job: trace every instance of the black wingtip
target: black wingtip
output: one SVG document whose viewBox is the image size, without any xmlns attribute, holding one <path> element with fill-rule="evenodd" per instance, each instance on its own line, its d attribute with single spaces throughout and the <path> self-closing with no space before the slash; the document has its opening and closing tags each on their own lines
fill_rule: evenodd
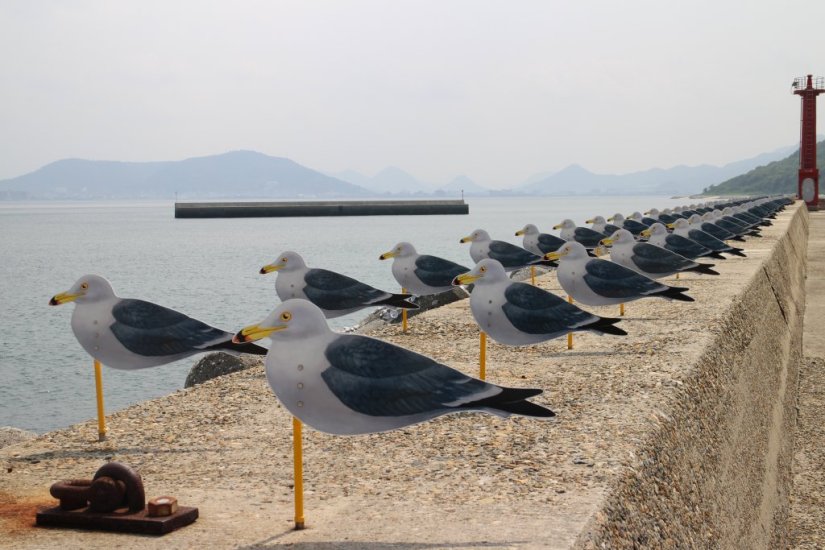
<svg viewBox="0 0 825 550">
<path fill-rule="evenodd" d="M 253 343 L 235 343 L 230 340 L 214 346 L 212 346 L 208 349 L 222 350 L 239 353 L 254 355 L 264 356 L 268 353 L 267 349 Z"/>
<path fill-rule="evenodd" d="M 626 331 L 614 325 L 623 319 L 617 318 L 600 317 L 597 321 L 585 327 L 589 330 L 593 330 L 600 333 L 621 336 L 627 335 Z"/>
<path fill-rule="evenodd" d="M 723 251 L 726 253 L 737 256 L 742 257 L 747 257 L 745 253 L 744 255 L 743 249 L 737 248 L 733 248 L 733 247 L 729 250 Z"/>
<path fill-rule="evenodd" d="M 717 251 L 713 251 L 705 256 L 703 257 L 708 258 L 713 258 L 719 260 L 726 260 L 727 258 L 719 252 Z"/>
<path fill-rule="evenodd" d="M 689 290 L 688 288 L 684 287 L 666 287 L 668 289 L 656 295 L 673 300 L 691 302 L 695 301 L 693 298 L 683 293 Z"/>
<path fill-rule="evenodd" d="M 419 309 L 419 306 L 407 300 L 413 296 L 410 294 L 392 294 L 390 297 L 382 301 L 375 303 L 378 305 L 385 305 L 407 309 Z"/>
<path fill-rule="evenodd" d="M 688 270 L 689 271 L 696 272 L 701 274 L 714 275 L 719 275 L 719 273 L 711 268 L 715 265 L 711 264 L 698 263 L 698 265 Z"/>
<path fill-rule="evenodd" d="M 555 413 L 551 410 L 540 405 L 527 401 L 527 398 L 541 394 L 542 390 L 538 389 L 522 388 L 512 388 L 502 387 L 502 392 L 488 398 L 468 403 L 463 406 L 470 409 L 487 408 L 497 410 L 508 413 L 537 418 L 547 418 L 554 417 Z"/>
</svg>

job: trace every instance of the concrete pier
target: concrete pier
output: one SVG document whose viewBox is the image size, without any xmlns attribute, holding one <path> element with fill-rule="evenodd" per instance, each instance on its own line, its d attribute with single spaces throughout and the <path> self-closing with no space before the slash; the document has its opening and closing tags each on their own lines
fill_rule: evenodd
<svg viewBox="0 0 825 550">
<path fill-rule="evenodd" d="M 225 218 L 248 217 L 297 217 L 320 216 L 363 216 L 386 215 L 432 215 L 469 214 L 469 205 L 459 198 L 458 200 L 386 200 L 364 201 L 315 201 L 237 202 L 175 202 L 175 218 Z"/>
</svg>

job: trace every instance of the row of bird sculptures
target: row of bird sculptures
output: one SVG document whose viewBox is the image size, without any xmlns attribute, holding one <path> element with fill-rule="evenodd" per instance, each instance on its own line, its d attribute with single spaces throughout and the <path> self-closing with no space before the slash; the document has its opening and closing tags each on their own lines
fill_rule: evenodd
<svg viewBox="0 0 825 550">
<path fill-rule="evenodd" d="M 308 267 L 299 253 L 287 251 L 260 269 L 262 274 L 277 273 L 275 288 L 282 303 L 262 322 L 248 326 L 232 334 L 151 302 L 117 297 L 106 278 L 85 274 L 67 291 L 53 296 L 49 304 L 76 303 L 70 326 L 80 344 L 92 357 L 115 369 L 138 369 L 160 365 L 209 350 L 266 355 L 267 379 L 274 393 L 294 416 L 320 431 L 350 435 L 390 430 L 454 412 L 477 411 L 506 417 L 514 414 L 538 418 L 555 416 L 549 408 L 529 401 L 540 389 L 507 388 L 476 379 L 418 353 L 375 338 L 333 332 L 325 320 L 368 307 L 383 306 L 417 308 L 412 296 L 445 292 L 457 285 L 471 285 L 470 309 L 481 330 L 505 345 L 529 345 L 580 330 L 616 335 L 626 335 L 616 319 L 597 316 L 548 291 L 509 278 L 508 272 L 537 265 L 557 269 L 558 280 L 565 292 L 577 302 L 592 306 L 623 303 L 648 297 L 693 301 L 684 287 L 669 286 L 656 280 L 685 270 L 714 275 L 713 265 L 695 261 L 703 258 L 724 259 L 723 254 L 743 256 L 743 250 L 725 243 L 756 235 L 791 199 L 764 198 L 756 200 L 706 205 L 623 217 L 593 218 L 591 227 L 578 227 L 569 219 L 557 225 L 559 236 L 540 233 L 534 225 L 527 224 L 515 234 L 523 237 L 523 247 L 493 239 L 481 228 L 460 240 L 470 244 L 471 268 L 434 256 L 419 254 L 411 244 L 403 241 L 379 257 L 393 260 L 392 273 L 398 283 L 412 294 L 386 292 L 334 271 Z M 610 248 L 610 261 L 597 256 L 605 246 Z M 264 338 L 272 342 L 268 350 L 253 343 Z"/>
</svg>

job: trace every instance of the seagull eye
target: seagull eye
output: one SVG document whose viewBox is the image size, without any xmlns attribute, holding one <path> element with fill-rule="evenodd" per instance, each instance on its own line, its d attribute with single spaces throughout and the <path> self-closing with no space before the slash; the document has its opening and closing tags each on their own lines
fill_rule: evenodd
<svg viewBox="0 0 825 550">
<path fill-rule="evenodd" d="M 85 282 L 80 285 L 82 287 L 80 288 L 84 290 L 88 289 L 88 283 Z"/>
<path fill-rule="evenodd" d="M 293 315 L 289 312 L 283 312 L 280 316 L 281 320 L 285 322 L 287 322 L 291 320 L 292 316 Z"/>
<path fill-rule="evenodd" d="M 487 271 L 487 270 L 486 266 L 481 266 L 479 269 L 480 272 L 483 273 Z"/>
<path fill-rule="evenodd" d="M 401 247 L 397 247 L 396 250 L 397 252 L 401 252 L 402 250 L 402 248 Z"/>
<path fill-rule="evenodd" d="M 286 257 L 282 257 L 284 258 L 281 258 L 281 262 L 285 264 L 288 261 Z"/>
</svg>

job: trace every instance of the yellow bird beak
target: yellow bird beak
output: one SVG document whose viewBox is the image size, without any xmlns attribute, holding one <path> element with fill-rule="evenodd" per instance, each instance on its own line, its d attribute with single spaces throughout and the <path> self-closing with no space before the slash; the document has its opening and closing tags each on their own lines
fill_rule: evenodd
<svg viewBox="0 0 825 550">
<path fill-rule="evenodd" d="M 523 229 L 522 229 L 515 232 L 515 236 L 521 236 L 525 234 L 525 230 Z"/>
<path fill-rule="evenodd" d="M 454 286 L 463 285 L 468 285 L 483 277 L 482 275 L 472 275 L 470 272 L 457 276 L 453 279 L 452 283 Z"/>
<path fill-rule="evenodd" d="M 564 254 L 557 251 L 553 251 L 555 252 L 550 252 L 545 254 L 544 257 L 545 260 L 549 260 L 554 261 L 559 260 Z"/>
<path fill-rule="evenodd" d="M 606 221 L 610 222 L 614 221 L 615 217 L 613 216 L 612 216 L 608 218 L 607 219 Z"/>
<path fill-rule="evenodd" d="M 673 223 L 668 223 L 667 226 L 667 228 L 673 229 L 675 228 L 675 224 Z"/>
<path fill-rule="evenodd" d="M 651 236 L 651 230 L 649 229 L 645 229 L 639 234 L 643 237 L 645 237 L 647 238 Z"/>
<path fill-rule="evenodd" d="M 463 243 L 472 242 L 473 238 L 472 239 L 472 235 L 468 235 L 470 236 L 466 236 L 460 239 L 460 243 Z"/>
<path fill-rule="evenodd" d="M 396 256 L 396 253 L 393 251 L 389 251 L 380 255 L 379 258 L 380 260 L 384 260 L 392 258 Z"/>
<path fill-rule="evenodd" d="M 266 274 L 280 270 L 283 266 L 275 264 L 269 264 L 262 267 L 259 272 L 261 274 Z"/>
<path fill-rule="evenodd" d="M 599 244 L 603 246 L 611 246 L 614 242 L 615 241 L 611 238 L 607 238 L 600 240 Z"/>
<path fill-rule="evenodd" d="M 262 327 L 256 324 L 245 327 L 234 336 L 233 335 L 232 342 L 237 344 L 240 343 L 251 342 L 259 340 L 268 336 L 272 333 L 286 329 L 288 325 L 281 325 L 273 327 Z"/>
<path fill-rule="evenodd" d="M 79 297 L 83 296 L 83 293 L 73 294 L 67 292 L 63 292 L 55 295 L 50 299 L 49 304 L 51 306 L 61 305 L 67 303 L 74 301 Z"/>
<path fill-rule="evenodd" d="M 595 223 L 595 220 L 593 219 L 589 219 L 585 221 L 585 223 L 590 224 Z"/>
<path fill-rule="evenodd" d="M 642 214 L 646 216 L 650 215 L 651 211 L 647 211 Z"/>
<path fill-rule="evenodd" d="M 562 226 L 562 224 L 557 224 L 553 226 L 553 229 L 556 230 L 560 229 Z"/>
</svg>

